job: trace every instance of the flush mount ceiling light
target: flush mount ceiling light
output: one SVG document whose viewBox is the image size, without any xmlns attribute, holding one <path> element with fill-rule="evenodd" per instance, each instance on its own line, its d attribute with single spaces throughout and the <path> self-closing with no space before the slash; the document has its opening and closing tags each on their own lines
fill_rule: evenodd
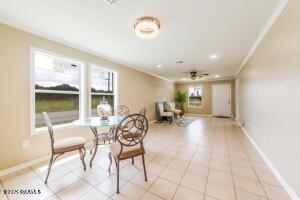
<svg viewBox="0 0 300 200">
<path fill-rule="evenodd" d="M 160 24 L 159 20 L 153 17 L 147 17 L 149 16 L 138 18 L 134 25 L 134 29 L 137 36 L 143 39 L 153 39 L 157 37 L 159 33 L 160 25 Z"/>
<path fill-rule="evenodd" d="M 214 54 L 210 56 L 210 59 L 217 59 L 218 57 L 218 55 Z"/>
</svg>

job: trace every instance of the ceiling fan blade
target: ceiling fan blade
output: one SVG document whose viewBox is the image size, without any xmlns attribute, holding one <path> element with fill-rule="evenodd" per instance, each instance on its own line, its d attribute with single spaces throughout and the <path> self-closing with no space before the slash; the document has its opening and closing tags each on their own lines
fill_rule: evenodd
<svg viewBox="0 0 300 200">
<path fill-rule="evenodd" d="M 206 76 L 210 74 L 208 73 L 204 73 L 199 75 L 201 75 L 202 76 Z"/>
</svg>

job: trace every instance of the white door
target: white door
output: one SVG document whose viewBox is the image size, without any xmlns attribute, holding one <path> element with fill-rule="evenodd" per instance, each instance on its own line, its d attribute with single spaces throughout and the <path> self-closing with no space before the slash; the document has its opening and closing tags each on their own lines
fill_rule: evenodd
<svg viewBox="0 0 300 200">
<path fill-rule="evenodd" d="M 212 106 L 213 116 L 231 117 L 231 84 L 216 84 L 212 86 Z"/>
</svg>

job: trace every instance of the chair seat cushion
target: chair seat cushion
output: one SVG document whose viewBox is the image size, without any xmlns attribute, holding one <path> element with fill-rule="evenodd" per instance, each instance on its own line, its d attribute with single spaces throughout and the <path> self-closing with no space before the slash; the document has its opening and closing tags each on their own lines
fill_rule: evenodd
<svg viewBox="0 0 300 200">
<path fill-rule="evenodd" d="M 120 158 L 118 159 L 125 159 L 137 156 L 142 154 L 143 152 L 144 154 L 144 149 L 141 148 L 140 144 L 138 144 L 134 146 L 125 146 L 123 145 L 122 153 L 120 155 L 121 148 L 121 144 L 119 142 L 115 142 L 109 145 L 110 152 L 114 155 L 113 156 Z"/>
<path fill-rule="evenodd" d="M 172 112 L 176 113 L 181 113 L 182 111 L 177 109 Z"/>
<path fill-rule="evenodd" d="M 85 140 L 83 137 L 72 137 L 70 138 L 63 139 L 59 140 L 56 140 L 53 144 L 55 153 L 61 153 L 76 150 L 80 148 L 84 147 L 86 141 Z"/>
<path fill-rule="evenodd" d="M 171 112 L 163 112 L 162 114 L 161 112 L 161 116 L 166 117 L 170 117 L 174 114 Z"/>
</svg>

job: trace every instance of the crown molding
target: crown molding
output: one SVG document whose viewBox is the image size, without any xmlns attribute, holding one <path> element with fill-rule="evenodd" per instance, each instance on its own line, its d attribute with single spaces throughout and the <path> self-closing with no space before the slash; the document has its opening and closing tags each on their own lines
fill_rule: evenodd
<svg viewBox="0 0 300 200">
<path fill-rule="evenodd" d="M 281 0 L 281 1 L 275 9 L 274 9 L 273 13 L 269 19 L 265 26 L 261 32 L 253 45 L 247 55 L 238 69 L 235 73 L 235 77 L 237 76 L 242 69 L 246 64 L 253 54 L 259 45 L 263 40 L 271 28 L 283 11 L 288 4 L 290 0 Z"/>
<path fill-rule="evenodd" d="M 175 84 L 187 84 L 192 83 L 190 84 L 197 83 L 209 82 L 224 81 L 229 80 L 233 80 L 236 78 L 234 77 L 227 77 L 225 78 L 215 78 L 204 80 L 196 80 L 192 81 L 194 80 L 179 81 L 175 81 Z"/>
<path fill-rule="evenodd" d="M 135 66 L 130 65 L 124 62 L 114 59 L 102 54 L 100 54 L 94 51 L 89 50 L 85 48 L 70 42 L 60 39 L 57 37 L 48 34 L 37 30 L 33 28 L 10 20 L 6 18 L 0 17 L 0 23 L 2 23 L 9 26 L 29 33 L 58 43 L 77 50 L 90 54 L 104 60 L 104 61 L 111 62 L 118 65 L 122 65 L 122 66 L 136 70 L 152 76 L 169 82 L 174 83 L 174 81 L 167 78 L 147 71 L 139 68 Z"/>
</svg>

